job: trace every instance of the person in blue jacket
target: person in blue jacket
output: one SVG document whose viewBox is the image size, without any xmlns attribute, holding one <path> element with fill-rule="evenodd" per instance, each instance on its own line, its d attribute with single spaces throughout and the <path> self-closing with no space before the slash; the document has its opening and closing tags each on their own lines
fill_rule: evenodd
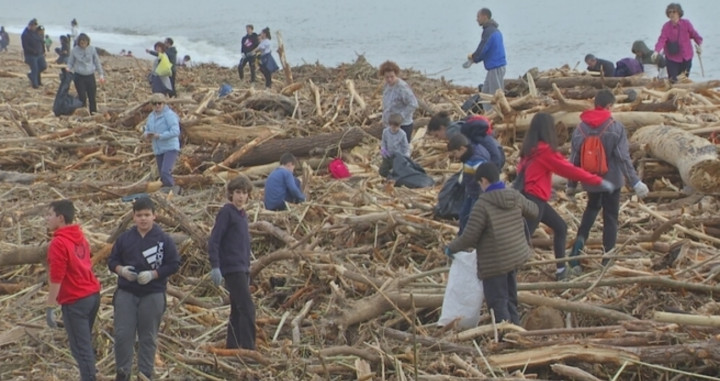
<svg viewBox="0 0 720 381">
<path fill-rule="evenodd" d="M 108 262 L 109 270 L 118 275 L 117 288 L 113 297 L 114 317 L 114 347 L 116 366 L 116 380 L 130 381 L 136 337 L 138 342 L 138 369 L 147 379 L 152 379 L 159 327 L 166 307 L 167 278 L 179 270 L 180 260 L 174 240 L 154 222 L 156 216 L 154 202 L 146 197 L 136 199 L 133 205 L 133 219 L 135 226 L 120 235 L 114 244 Z"/>
<path fill-rule="evenodd" d="M 463 163 L 462 172 L 458 181 L 465 187 L 465 198 L 461 209 L 459 213 L 459 235 L 461 235 L 468 221 L 469 216 L 473 206 L 480 195 L 481 191 L 480 185 L 475 179 L 475 174 L 476 170 L 480 165 L 489 161 L 490 155 L 487 150 L 481 145 L 472 143 L 463 133 L 455 133 L 449 140 L 447 144 L 448 151 L 453 158 Z"/>
<path fill-rule="evenodd" d="M 280 166 L 274 170 L 268 177 L 265 184 L 264 200 L 265 208 L 272 211 L 279 211 L 287 209 L 286 202 L 293 203 L 297 203 L 304 202 L 306 198 L 300 188 L 300 183 L 298 179 L 294 177 L 293 172 L 298 161 L 292 153 L 286 152 L 280 157 Z"/>
<path fill-rule="evenodd" d="M 499 89 L 504 90 L 504 78 L 507 64 L 504 44 L 502 35 L 498 28 L 498 23 L 492 19 L 492 12 L 487 8 L 482 8 L 477 14 L 477 22 L 483 29 L 481 40 L 475 52 L 468 55 L 468 60 L 464 67 L 468 68 L 474 63 L 483 62 L 487 73 L 482 88 L 481 92 L 492 95 Z M 492 110 L 492 105 L 488 103 L 483 103 L 483 107 L 486 112 Z"/>
<path fill-rule="evenodd" d="M 466 136 L 471 143 L 480 145 L 486 149 L 490 156 L 489 161 L 494 163 L 499 169 L 503 168 L 506 158 L 501 144 L 494 138 L 491 123 L 487 118 L 481 115 L 470 115 L 458 121 L 452 122 L 449 113 L 445 111 L 441 111 L 432 116 L 427 127 L 427 134 L 437 139 L 447 141 L 453 136 L 460 133 Z"/>
<path fill-rule="evenodd" d="M 179 139 L 180 133 L 179 119 L 177 115 L 171 108 L 166 105 L 166 98 L 164 94 L 156 93 L 151 96 L 150 101 L 153 107 L 153 110 L 148 117 L 145 126 L 143 137 L 151 142 L 162 184 L 161 192 L 169 192 L 171 189 L 176 195 L 180 190 L 175 185 L 172 175 L 172 170 L 178 157 L 180 148 L 180 143 Z"/>
<path fill-rule="evenodd" d="M 251 194 L 253 186 L 249 179 L 244 175 L 240 175 L 227 182 L 227 197 L 229 201 L 221 208 L 216 217 L 209 241 L 209 259 L 211 266 L 210 276 L 214 284 L 218 287 L 225 278 L 225 287 L 229 293 L 231 306 L 226 337 L 226 348 L 231 349 L 240 348 L 254 350 L 256 334 L 255 323 L 255 309 L 250 291 L 250 275 L 251 243 L 247 214 L 244 208 Z"/>
</svg>

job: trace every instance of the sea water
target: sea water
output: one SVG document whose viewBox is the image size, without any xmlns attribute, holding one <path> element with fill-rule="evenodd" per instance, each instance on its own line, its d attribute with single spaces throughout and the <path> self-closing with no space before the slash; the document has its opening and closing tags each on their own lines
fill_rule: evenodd
<svg viewBox="0 0 720 381">
<path fill-rule="evenodd" d="M 277 32 L 281 31 L 289 64 L 318 63 L 331 66 L 354 61 L 361 54 L 375 66 L 386 60 L 396 61 L 401 67 L 411 67 L 431 77 L 444 78 L 457 84 L 473 86 L 484 81 L 485 71 L 482 65 L 473 65 L 469 70 L 461 67 L 467 55 L 475 50 L 482 32 L 476 21 L 476 13 L 480 7 L 490 7 L 504 37 L 508 62 L 506 78 L 516 78 L 534 67 L 544 70 L 568 64 L 571 68 L 585 69 L 584 56 L 589 53 L 613 62 L 632 55 L 630 49 L 634 40 L 642 39 L 652 48 L 657 40 L 662 24 L 668 20 L 665 14 L 666 2 L 655 0 L 606 0 L 599 2 L 580 0 L 490 0 L 482 2 L 467 0 L 430 1 L 417 0 L 278 0 L 263 2 L 224 0 L 145 0 L 49 2 L 1 0 L 0 24 L 11 32 L 20 33 L 30 18 L 37 18 L 58 46 L 59 35 L 70 33 L 70 20 L 76 17 L 82 32 L 89 34 L 93 44 L 116 54 L 123 49 L 132 51 L 137 58 L 151 58 L 144 50 L 167 37 L 174 38 L 179 58 L 189 54 L 195 62 L 211 62 L 230 67 L 239 61 L 240 42 L 247 24 L 254 24 L 256 33 L 268 25 L 273 33 L 273 44 L 277 46 Z M 687 0 L 682 2 L 685 14 L 705 40 L 703 58 L 705 79 L 720 79 L 720 0 Z M 702 80 L 699 60 L 694 57 L 691 79 Z"/>
</svg>

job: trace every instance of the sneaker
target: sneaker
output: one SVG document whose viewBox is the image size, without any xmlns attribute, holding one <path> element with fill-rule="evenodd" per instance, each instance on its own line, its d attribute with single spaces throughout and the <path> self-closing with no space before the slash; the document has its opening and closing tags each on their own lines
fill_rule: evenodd
<svg viewBox="0 0 720 381">
<path fill-rule="evenodd" d="M 569 279 L 569 275 L 570 275 L 568 270 L 567 267 L 564 267 L 561 272 L 556 272 L 556 280 L 562 282 L 562 281 L 566 281 Z"/>
</svg>

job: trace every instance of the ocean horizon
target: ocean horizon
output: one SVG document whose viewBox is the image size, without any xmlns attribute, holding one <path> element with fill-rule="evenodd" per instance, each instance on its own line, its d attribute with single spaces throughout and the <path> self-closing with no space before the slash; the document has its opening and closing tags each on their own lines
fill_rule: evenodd
<svg viewBox="0 0 720 381">
<path fill-rule="evenodd" d="M 70 34 L 70 20 L 77 19 L 81 30 L 89 35 L 93 44 L 117 55 L 122 49 L 132 51 L 136 57 L 151 59 L 144 50 L 167 37 L 173 37 L 179 56 L 190 55 L 197 64 L 211 62 L 228 67 L 236 65 L 240 57 L 240 42 L 247 24 L 254 24 L 257 33 L 267 25 L 273 33 L 273 46 L 277 48 L 277 31 L 282 33 L 288 61 L 291 65 L 320 63 L 329 66 L 352 62 L 361 54 L 375 66 L 386 60 L 396 61 L 401 67 L 415 69 L 430 77 L 446 79 L 460 85 L 473 86 L 483 82 L 485 71 L 482 65 L 473 65 L 469 70 L 461 67 L 467 55 L 477 47 L 482 31 L 474 19 L 479 7 L 490 7 L 504 37 L 508 62 L 506 78 L 517 78 L 532 68 L 547 70 L 565 65 L 584 70 L 584 55 L 591 53 L 614 62 L 632 55 L 630 48 L 634 40 L 644 40 L 648 46 L 654 47 L 663 23 L 667 21 L 664 11 L 667 4 L 651 0 L 606 0 L 600 5 L 570 0 L 553 0 L 551 4 L 521 0 L 511 2 L 496 0 L 479 3 L 467 0 L 421 4 L 410 0 L 353 2 L 324 0 L 310 0 L 303 2 L 280 0 L 273 2 L 272 8 L 254 7 L 242 3 L 214 0 L 199 3 L 194 0 L 154 1 L 126 0 L 122 2 L 95 2 L 76 6 L 57 3 L 39 7 L 31 2 L 18 2 L 2 12 L 0 22 L 10 33 L 20 33 L 30 19 L 37 18 L 57 46 L 60 34 Z M 720 13 L 720 2 L 682 1 L 686 19 L 690 20 L 704 39 L 702 60 L 705 77 L 701 76 L 700 59 L 694 57 L 691 78 L 696 81 L 720 78 L 720 50 L 714 43 L 720 39 L 720 27 L 713 17 Z"/>
</svg>

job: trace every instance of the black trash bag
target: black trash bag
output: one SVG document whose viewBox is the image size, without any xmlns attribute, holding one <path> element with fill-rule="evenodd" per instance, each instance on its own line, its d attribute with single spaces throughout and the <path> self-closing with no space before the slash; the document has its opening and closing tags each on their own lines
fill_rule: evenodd
<svg viewBox="0 0 720 381">
<path fill-rule="evenodd" d="M 459 183 L 460 171 L 452 176 L 445 182 L 438 195 L 438 201 L 433 211 L 435 217 L 448 220 L 459 219 L 459 214 L 465 199 L 465 187 Z"/>
<path fill-rule="evenodd" d="M 433 186 L 435 182 L 424 170 L 421 166 L 405 156 L 401 155 L 394 155 L 392 171 L 388 177 L 389 179 L 394 180 L 396 186 L 404 186 L 410 188 L 421 188 Z"/>
<path fill-rule="evenodd" d="M 53 105 L 53 111 L 56 116 L 67 115 L 72 115 L 76 109 L 83 107 L 82 102 L 76 97 L 69 94 L 70 85 L 73 79 L 73 73 L 69 72 L 63 68 L 60 74 L 60 84 Z"/>
</svg>

